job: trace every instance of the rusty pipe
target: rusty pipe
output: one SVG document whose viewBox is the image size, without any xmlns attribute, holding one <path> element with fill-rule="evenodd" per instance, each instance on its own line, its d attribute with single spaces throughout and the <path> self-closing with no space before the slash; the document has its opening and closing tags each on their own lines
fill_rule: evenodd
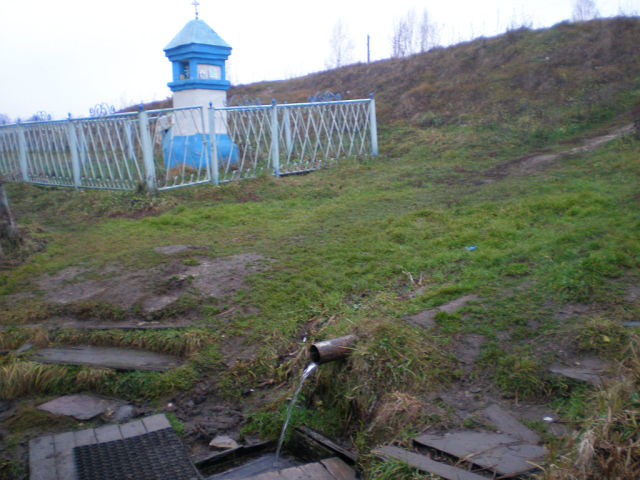
<svg viewBox="0 0 640 480">
<path fill-rule="evenodd" d="M 351 347 L 357 338 L 354 334 L 341 337 L 312 344 L 310 348 L 310 356 L 312 361 L 319 364 L 324 363 L 343 358 L 351 352 Z"/>
</svg>

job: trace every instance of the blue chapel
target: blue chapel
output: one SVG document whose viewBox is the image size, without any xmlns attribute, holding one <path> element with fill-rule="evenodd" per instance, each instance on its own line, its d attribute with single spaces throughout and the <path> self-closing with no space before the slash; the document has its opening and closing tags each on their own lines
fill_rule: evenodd
<svg viewBox="0 0 640 480">
<path fill-rule="evenodd" d="M 231 46 L 226 42 L 205 22 L 196 17 L 185 25 L 164 49 L 165 54 L 172 63 L 172 81 L 167 84 L 173 93 L 173 108 L 200 106 L 205 109 L 204 128 L 198 129 L 193 122 L 185 119 L 180 125 L 180 117 L 176 116 L 171 134 L 166 136 L 163 146 L 166 167 L 171 168 L 183 163 L 197 168 L 201 166 L 203 161 L 208 161 L 208 152 L 202 152 L 202 135 L 209 141 L 209 118 L 205 110 L 211 106 L 218 108 L 226 106 L 227 92 L 231 85 L 226 76 L 226 62 L 232 50 Z M 237 158 L 237 149 L 230 140 L 224 121 L 216 117 L 215 125 L 216 143 L 218 156 L 233 161 Z"/>
</svg>

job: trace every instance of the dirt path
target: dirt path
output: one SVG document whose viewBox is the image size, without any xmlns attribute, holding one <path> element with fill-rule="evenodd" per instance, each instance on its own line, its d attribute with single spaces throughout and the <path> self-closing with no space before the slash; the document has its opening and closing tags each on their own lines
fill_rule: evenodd
<svg viewBox="0 0 640 480">
<path fill-rule="evenodd" d="M 633 132 L 635 128 L 633 122 L 616 129 L 607 134 L 589 138 L 583 139 L 581 145 L 570 149 L 554 153 L 548 153 L 522 157 L 504 162 L 491 169 L 484 174 L 486 178 L 480 183 L 492 183 L 505 177 L 510 176 L 520 176 L 533 174 L 554 163 L 558 160 L 565 157 L 582 153 L 592 152 L 601 146 L 622 136 Z"/>
</svg>

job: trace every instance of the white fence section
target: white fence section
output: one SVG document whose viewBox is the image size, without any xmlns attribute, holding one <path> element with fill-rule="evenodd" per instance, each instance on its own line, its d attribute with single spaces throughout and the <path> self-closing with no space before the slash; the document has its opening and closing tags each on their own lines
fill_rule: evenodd
<svg viewBox="0 0 640 480">
<path fill-rule="evenodd" d="M 327 167 L 344 158 L 378 155 L 375 101 L 371 99 L 346 101 L 216 108 L 204 109 L 200 107 L 146 111 L 92 118 L 37 122 L 0 126 L 0 173 L 7 180 L 46 185 L 123 190 L 133 190 L 145 185 L 150 191 L 169 189 L 210 182 L 214 184 L 258 176 L 267 173 L 279 176 L 305 172 Z"/>
</svg>

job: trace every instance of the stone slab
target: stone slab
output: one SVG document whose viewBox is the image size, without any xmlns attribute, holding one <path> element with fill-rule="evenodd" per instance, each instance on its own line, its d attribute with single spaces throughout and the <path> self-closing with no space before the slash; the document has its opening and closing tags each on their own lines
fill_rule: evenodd
<svg viewBox="0 0 640 480">
<path fill-rule="evenodd" d="M 112 442 L 110 441 L 120 440 L 124 438 L 118 425 L 106 425 L 95 429 L 95 434 L 98 441 L 97 443 Z"/>
<path fill-rule="evenodd" d="M 209 446 L 221 449 L 235 449 L 239 447 L 238 443 L 233 439 L 227 435 L 217 435 L 209 442 Z"/>
<path fill-rule="evenodd" d="M 158 414 L 143 418 L 142 420 L 148 433 L 150 432 L 167 428 L 171 427 L 170 423 L 166 415 L 162 414 Z"/>
<path fill-rule="evenodd" d="M 68 479 L 76 478 L 76 471 L 73 453 L 73 448 L 75 445 L 75 437 L 73 432 L 66 432 L 54 436 L 54 449 L 56 453 L 56 472 L 59 478 Z"/>
<path fill-rule="evenodd" d="M 120 426 L 120 430 L 124 438 L 127 438 L 144 434 L 148 431 L 145 426 L 142 420 L 130 422 L 124 424 Z"/>
<path fill-rule="evenodd" d="M 423 455 L 393 446 L 383 446 L 372 451 L 377 455 L 383 458 L 391 458 L 406 463 L 412 467 L 424 472 L 434 474 L 448 480 L 487 480 L 487 477 L 481 476 L 476 474 L 441 462 L 435 461 Z"/>
<path fill-rule="evenodd" d="M 497 405 L 491 405 L 483 411 L 484 417 L 502 432 L 511 435 L 529 443 L 536 444 L 540 442 L 540 437 L 533 431 L 514 418 L 512 415 Z"/>
<path fill-rule="evenodd" d="M 504 477 L 514 476 L 532 470 L 542 459 L 546 453 L 545 449 L 536 445 L 527 444 L 516 437 L 504 434 L 469 431 L 442 434 L 440 435 L 426 434 L 413 439 L 417 444 L 438 450 L 487 469 L 491 470 Z"/>
<path fill-rule="evenodd" d="M 34 358 L 38 362 L 77 365 L 84 365 L 97 366 L 122 370 L 166 371 L 181 366 L 183 362 L 179 358 L 164 354 L 140 350 L 109 347 L 83 346 L 72 346 L 68 347 L 58 347 L 46 348 L 36 351 Z"/>
<path fill-rule="evenodd" d="M 85 429 L 87 430 L 82 430 L 74 432 L 74 438 L 75 446 L 91 445 L 98 442 L 95 433 L 94 429 Z"/>
<path fill-rule="evenodd" d="M 30 480 L 49 480 L 58 478 L 56 473 L 56 464 L 53 435 L 48 435 L 30 440 L 29 445 L 29 462 Z"/>
<path fill-rule="evenodd" d="M 109 409 L 113 409 L 120 405 L 118 401 L 105 399 L 89 395 L 81 394 L 75 394 L 62 396 L 40 405 L 36 408 L 57 415 L 71 416 L 81 421 L 89 420 L 105 412 Z"/>
</svg>

